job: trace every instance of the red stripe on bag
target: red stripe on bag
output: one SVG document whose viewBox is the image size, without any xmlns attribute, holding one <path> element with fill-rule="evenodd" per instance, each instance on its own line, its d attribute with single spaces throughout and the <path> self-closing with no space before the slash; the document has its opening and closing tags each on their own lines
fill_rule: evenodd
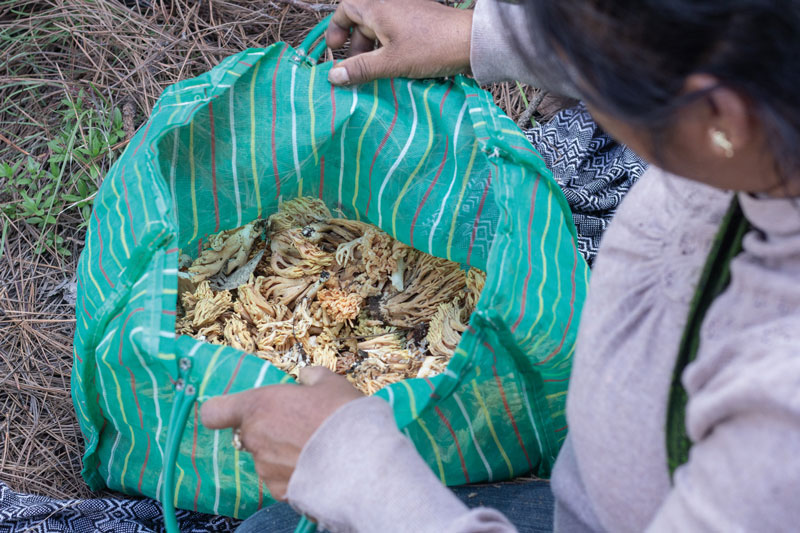
<svg viewBox="0 0 800 533">
<path fill-rule="evenodd" d="M 336 106 L 335 93 L 333 83 L 330 87 L 331 95 L 332 112 L 331 123 L 331 135 L 333 136 L 335 133 L 335 126 Z M 333 62 L 333 66 L 337 65 L 335 59 Z"/>
<path fill-rule="evenodd" d="M 435 406 L 435 410 L 441 419 L 444 423 L 451 435 L 456 445 L 457 451 L 466 483 L 469 484 L 470 480 L 466 467 L 464 458 L 456 435 L 451 425 L 438 406 Z"/>
<path fill-rule="evenodd" d="M 102 262 L 102 258 L 104 246 L 102 235 L 101 231 L 99 218 L 95 209 L 93 213 L 94 214 L 97 224 L 98 233 L 97 233 L 100 245 L 100 253 L 98 257 L 98 264 L 102 274 L 107 282 L 111 288 L 114 288 L 114 283 L 110 280 L 103 267 Z"/>
<path fill-rule="evenodd" d="M 142 138 L 133 153 L 133 156 L 137 154 L 138 150 L 143 144 L 146 138 L 149 131 L 150 127 L 152 124 L 152 120 L 148 121 L 147 125 L 143 134 Z"/>
<path fill-rule="evenodd" d="M 215 216 L 215 232 L 219 231 L 220 222 L 219 203 L 218 199 L 217 180 L 215 154 L 215 127 L 213 111 L 213 101 L 208 101 L 208 107 L 210 126 L 210 133 L 211 163 L 212 185 L 212 190 L 214 202 Z"/>
<path fill-rule="evenodd" d="M 81 300 L 84 313 L 87 315 L 90 320 L 92 320 L 93 319 L 86 306 L 86 297 L 84 296 Z M 83 285 L 80 279 L 78 279 L 78 285 L 81 292 L 81 293 L 85 295 L 84 288 L 83 290 Z"/>
<path fill-rule="evenodd" d="M 514 333 L 522 321 L 525 312 L 528 286 L 532 273 L 532 250 L 531 239 L 532 223 L 535 211 L 535 203 L 540 177 L 537 175 L 536 181 L 534 187 L 533 193 L 531 197 L 531 205 L 527 230 L 528 254 L 528 268 L 523 287 L 523 293 L 521 301 L 521 309 L 517 320 L 510 330 Z"/>
<path fill-rule="evenodd" d="M 272 151 L 272 162 L 275 180 L 276 192 L 275 199 L 279 198 L 280 194 L 280 180 L 277 165 L 277 157 L 275 140 L 277 109 L 276 84 L 278 70 L 283 56 L 289 44 L 286 44 L 280 53 L 277 62 L 273 75 L 271 91 L 272 105 L 271 147 Z"/>
<path fill-rule="evenodd" d="M 394 85 L 394 81 L 392 78 L 390 82 L 394 103 L 394 113 L 392 121 L 375 154 L 374 155 L 370 166 L 368 182 L 369 195 L 365 213 L 368 216 L 372 196 L 371 179 L 374 165 L 376 160 L 389 138 L 395 126 L 398 117 L 399 107 Z"/>
<path fill-rule="evenodd" d="M 448 420 L 438 406 L 434 406 L 435 410 L 449 431 L 455 443 L 464 476 L 467 484 L 470 483 L 470 480 L 463 455 L 457 436 Z M 427 376 L 425 380 L 434 392 L 435 391 L 435 387 Z"/>
<path fill-rule="evenodd" d="M 513 415 L 510 409 L 503 386 L 497 371 L 496 366 L 497 358 L 494 350 L 488 342 L 484 341 L 481 343 L 493 354 L 493 361 L 492 368 L 496 383 L 498 387 L 504 407 L 525 457 L 530 470 L 534 470 L 527 451 Z"/>
<path fill-rule="evenodd" d="M 473 225 L 473 229 L 467 257 L 467 264 L 471 266 L 471 256 L 482 211 L 491 183 L 492 177 L 491 168 L 489 174 L 479 205 L 477 214 Z"/>
<path fill-rule="evenodd" d="M 146 433 L 147 437 L 147 446 L 145 458 L 140 472 L 139 480 L 137 486 L 137 491 L 141 493 L 141 487 L 143 480 L 143 478 L 149 458 L 150 451 L 151 447 L 151 441 L 150 432 Z"/>
<path fill-rule="evenodd" d="M 246 354 L 242 354 L 239 359 L 236 366 L 234 371 L 226 387 L 223 392 L 223 395 L 226 395 L 229 391 L 235 379 L 236 378 L 241 367 L 242 362 Z"/>
<path fill-rule="evenodd" d="M 322 199 L 323 195 L 324 183 L 324 170 L 325 160 L 324 156 L 321 156 L 320 161 L 320 174 L 319 195 L 319 199 Z"/>
<path fill-rule="evenodd" d="M 452 82 L 451 82 L 443 97 L 443 98 L 440 104 L 440 117 L 442 116 L 443 112 L 443 108 L 445 101 L 447 97 L 451 91 L 453 86 Z"/>
<path fill-rule="evenodd" d="M 557 348 L 544 359 L 540 362 L 534 364 L 536 365 L 540 365 L 547 362 L 560 351 L 564 344 L 574 315 L 574 305 L 576 293 L 575 276 L 578 263 L 577 248 L 573 239 L 574 249 L 573 247 L 574 255 L 574 262 L 571 277 L 571 288 L 570 311 L 569 317 L 563 333 L 562 338 Z"/>
<path fill-rule="evenodd" d="M 143 420 L 143 414 L 138 400 L 138 396 L 136 390 L 136 380 L 131 368 L 124 364 L 122 360 L 122 354 L 126 328 L 129 321 L 134 314 L 145 310 L 142 306 L 131 311 L 125 320 L 121 329 L 120 336 L 120 340 L 118 354 L 118 359 L 119 365 L 124 367 L 129 373 L 133 395 L 137 409 L 141 429 L 144 429 Z"/>
<path fill-rule="evenodd" d="M 421 202 L 418 206 L 412 221 L 410 232 L 410 246 L 414 247 L 414 230 L 417 219 L 434 186 L 437 182 L 443 170 L 447 157 L 449 145 L 449 136 L 446 136 L 445 149 L 443 157 L 436 175 L 423 197 Z"/>
<path fill-rule="evenodd" d="M 130 224 L 130 232 L 133 239 L 134 247 L 137 243 L 133 225 L 133 220 L 131 208 L 128 199 L 128 192 L 124 176 L 125 172 L 124 166 L 121 171 L 121 179 L 124 191 L 124 198 L 128 213 Z"/>
<path fill-rule="evenodd" d="M 540 154 L 532 148 L 523 146 L 515 145 L 511 145 L 512 148 L 529 152 L 534 154 L 538 159 L 542 160 L 542 158 Z"/>
</svg>

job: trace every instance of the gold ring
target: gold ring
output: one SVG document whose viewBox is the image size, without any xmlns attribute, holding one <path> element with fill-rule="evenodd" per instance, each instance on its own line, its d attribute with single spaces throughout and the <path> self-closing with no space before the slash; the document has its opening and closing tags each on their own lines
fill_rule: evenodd
<svg viewBox="0 0 800 533">
<path fill-rule="evenodd" d="M 245 449 L 241 438 L 241 430 L 237 428 L 233 432 L 232 440 L 232 444 L 235 449 L 239 451 L 243 451 Z"/>
</svg>

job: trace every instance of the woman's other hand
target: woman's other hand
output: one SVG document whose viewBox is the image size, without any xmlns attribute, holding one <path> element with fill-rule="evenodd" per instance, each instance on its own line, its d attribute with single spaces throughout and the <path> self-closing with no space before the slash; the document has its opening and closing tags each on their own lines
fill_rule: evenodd
<svg viewBox="0 0 800 533">
<path fill-rule="evenodd" d="M 308 367 L 301 370 L 299 381 L 302 385 L 288 384 L 263 387 L 236 394 L 211 398 L 204 403 L 201 409 L 202 424 L 210 429 L 234 428 L 239 430 L 243 448 L 253 455 L 257 472 L 275 499 L 284 499 L 290 479 L 303 447 L 322 423 L 341 406 L 350 401 L 364 397 L 343 376 L 339 376 L 322 367 Z"/>
<path fill-rule="evenodd" d="M 350 58 L 340 62 L 330 71 L 328 78 L 333 85 L 359 84 L 379 78 L 398 77 L 425 78 L 446 76 L 466 72 L 470 64 L 470 38 L 472 23 L 472 10 L 458 9 L 444 6 L 432 0 L 342 0 L 334 14 L 326 34 L 327 45 L 333 49 L 339 49 L 350 39 Z"/>
</svg>

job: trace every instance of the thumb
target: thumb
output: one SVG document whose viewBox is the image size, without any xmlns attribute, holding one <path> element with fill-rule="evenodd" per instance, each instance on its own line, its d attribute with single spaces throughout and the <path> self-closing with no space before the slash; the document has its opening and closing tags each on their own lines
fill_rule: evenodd
<svg viewBox="0 0 800 533">
<path fill-rule="evenodd" d="M 312 386 L 317 384 L 332 376 L 337 375 L 325 367 L 319 366 L 308 366 L 300 369 L 298 381 L 301 385 Z"/>
<path fill-rule="evenodd" d="M 397 77 L 402 74 L 397 71 L 396 65 L 387 57 L 386 48 L 383 47 L 373 51 L 359 54 L 337 63 L 330 71 L 328 75 L 329 82 L 334 85 L 353 85 L 360 84 L 381 78 Z"/>
</svg>

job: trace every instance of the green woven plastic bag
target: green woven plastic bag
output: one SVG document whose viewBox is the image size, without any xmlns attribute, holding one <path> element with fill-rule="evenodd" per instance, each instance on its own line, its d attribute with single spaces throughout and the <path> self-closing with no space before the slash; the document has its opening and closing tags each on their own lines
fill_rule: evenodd
<svg viewBox="0 0 800 533">
<path fill-rule="evenodd" d="M 199 403 L 205 398 L 292 380 L 257 356 L 175 335 L 178 257 L 181 252 L 196 256 L 207 236 L 275 212 L 280 200 L 308 194 L 322 198 L 334 212 L 374 223 L 398 239 L 421 250 L 488 271 L 487 283 L 470 325 L 444 375 L 393 384 L 377 394 L 392 405 L 398 425 L 443 482 L 452 485 L 508 478 L 530 471 L 546 478 L 566 432 L 564 409 L 571 357 L 589 270 L 577 252 L 569 208 L 546 167 L 521 132 L 474 81 L 460 76 L 452 80 L 383 80 L 353 88 L 334 88 L 326 81 L 330 63 L 313 66 L 324 45 L 308 53 L 324 24 L 297 51 L 283 43 L 234 55 L 209 72 L 166 89 L 150 117 L 107 176 L 97 196 L 80 264 L 72 393 L 86 443 L 83 474 L 89 486 L 160 498 L 167 508 L 176 507 L 243 518 L 273 501 L 256 476 L 251 457 L 231 447 L 231 431 L 207 431 L 198 420 Z"/>
</svg>

